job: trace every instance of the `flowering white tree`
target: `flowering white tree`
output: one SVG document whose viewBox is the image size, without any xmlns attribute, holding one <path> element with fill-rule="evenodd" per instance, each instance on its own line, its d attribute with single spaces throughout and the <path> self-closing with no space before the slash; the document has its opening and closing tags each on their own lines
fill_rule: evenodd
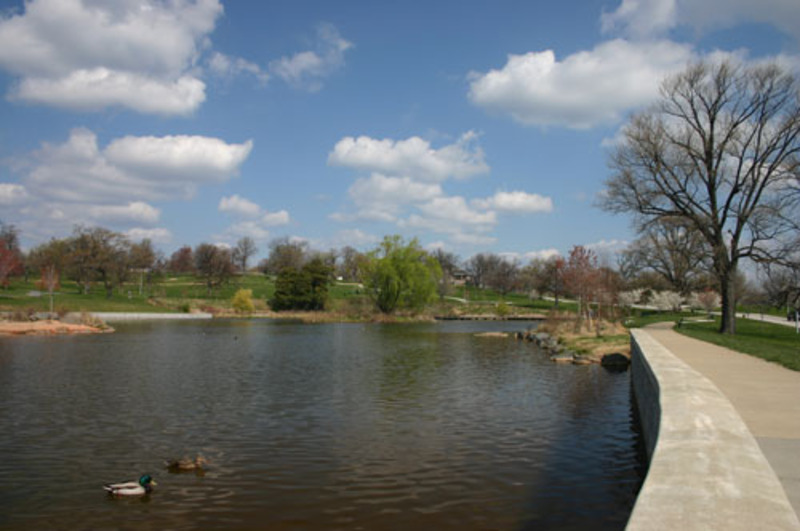
<svg viewBox="0 0 800 531">
<path fill-rule="evenodd" d="M 679 293 L 672 291 L 661 291 L 653 294 L 651 303 L 660 311 L 680 311 L 682 301 L 682 297 Z"/>
<path fill-rule="evenodd" d="M 619 304 L 623 307 L 629 308 L 636 304 L 640 302 L 643 294 L 643 289 L 635 289 L 633 290 L 625 291 L 619 293 L 618 298 Z"/>
</svg>

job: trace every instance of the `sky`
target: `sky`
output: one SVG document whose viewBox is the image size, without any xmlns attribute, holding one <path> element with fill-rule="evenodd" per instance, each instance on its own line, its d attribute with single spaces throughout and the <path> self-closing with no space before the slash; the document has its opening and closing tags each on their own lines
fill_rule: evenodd
<svg viewBox="0 0 800 531">
<path fill-rule="evenodd" d="M 635 239 L 630 217 L 611 215 L 594 206 L 609 174 L 607 159 L 628 117 L 656 101 L 661 80 L 697 60 L 775 61 L 800 74 L 800 2 L 796 0 L 733 0 L 429 1 L 386 2 L 167 0 L 0 0 L 0 221 L 18 227 L 24 249 L 71 234 L 75 225 L 104 227 L 127 234 L 135 242 L 147 237 L 168 256 L 179 247 L 206 242 L 229 245 L 249 235 L 264 257 L 273 238 L 301 239 L 317 250 L 349 246 L 369 251 L 386 235 L 398 234 L 467 258 L 479 252 L 493 252 L 522 260 L 567 253 L 576 244 L 607 254 Z"/>
</svg>

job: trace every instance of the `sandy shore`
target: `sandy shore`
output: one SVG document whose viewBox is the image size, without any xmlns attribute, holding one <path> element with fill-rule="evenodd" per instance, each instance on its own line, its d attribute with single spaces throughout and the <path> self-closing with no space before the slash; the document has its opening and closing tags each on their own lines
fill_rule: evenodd
<svg viewBox="0 0 800 531">
<path fill-rule="evenodd" d="M 101 328 L 80 324 L 69 324 L 58 321 L 50 320 L 40 320 L 42 321 L 20 322 L 0 321 L 0 336 L 7 335 L 44 335 L 69 334 L 104 333 L 114 331 L 110 328 Z"/>
</svg>

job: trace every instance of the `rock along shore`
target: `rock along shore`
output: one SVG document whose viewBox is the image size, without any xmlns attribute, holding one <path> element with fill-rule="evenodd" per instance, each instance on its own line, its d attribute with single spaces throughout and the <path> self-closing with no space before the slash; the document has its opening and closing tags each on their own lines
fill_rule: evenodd
<svg viewBox="0 0 800 531">
<path fill-rule="evenodd" d="M 585 365 L 597 363 L 607 367 L 616 367 L 625 368 L 629 365 L 630 361 L 629 357 L 621 353 L 615 353 L 600 355 L 585 354 L 577 352 L 568 348 L 559 342 L 558 338 L 544 332 L 537 332 L 534 330 L 523 331 L 516 334 L 517 339 L 532 342 L 537 346 L 550 354 L 550 359 L 557 363 L 570 363 L 578 365 Z"/>
</svg>

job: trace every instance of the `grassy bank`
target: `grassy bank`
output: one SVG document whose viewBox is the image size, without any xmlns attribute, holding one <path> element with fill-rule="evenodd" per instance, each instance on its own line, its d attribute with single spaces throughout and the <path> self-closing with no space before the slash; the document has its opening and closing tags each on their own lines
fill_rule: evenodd
<svg viewBox="0 0 800 531">
<path fill-rule="evenodd" d="M 599 362 L 604 355 L 615 353 L 630 355 L 630 335 L 626 328 L 620 323 L 603 320 L 598 323 L 594 322 L 591 327 L 585 320 L 579 328 L 575 313 L 565 312 L 552 312 L 549 319 L 536 329 L 558 339 L 559 343 L 567 349 Z"/>
<path fill-rule="evenodd" d="M 717 333 L 720 325 L 718 319 L 713 322 L 699 323 L 684 323 L 681 327 L 674 329 L 680 333 L 701 340 L 777 363 L 785 367 L 800 372 L 800 335 L 791 327 L 761 321 L 746 319 L 737 319 L 736 326 L 736 334 L 732 336 Z"/>
</svg>

